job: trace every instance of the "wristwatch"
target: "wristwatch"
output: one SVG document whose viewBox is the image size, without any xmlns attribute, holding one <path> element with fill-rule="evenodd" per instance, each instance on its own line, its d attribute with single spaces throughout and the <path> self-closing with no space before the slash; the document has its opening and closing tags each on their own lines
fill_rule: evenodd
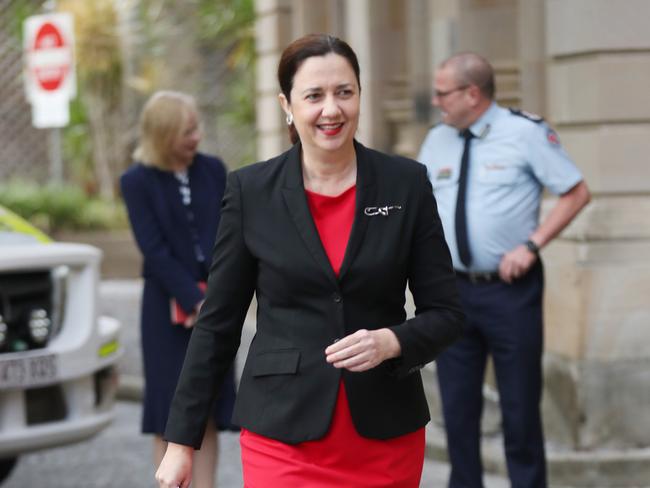
<svg viewBox="0 0 650 488">
<path fill-rule="evenodd" d="M 540 249 L 538 245 L 533 241 L 529 239 L 524 244 L 530 252 L 534 254 L 539 257 Z"/>
</svg>

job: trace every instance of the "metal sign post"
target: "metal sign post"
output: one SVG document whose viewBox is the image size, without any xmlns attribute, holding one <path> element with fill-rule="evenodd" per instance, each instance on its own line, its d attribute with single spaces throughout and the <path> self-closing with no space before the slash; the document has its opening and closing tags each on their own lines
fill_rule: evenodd
<svg viewBox="0 0 650 488">
<path fill-rule="evenodd" d="M 76 94 L 73 19 L 69 13 L 48 13 L 30 17 L 25 20 L 24 27 L 25 87 L 27 97 L 32 107 L 32 123 L 37 128 L 51 129 L 48 139 L 48 149 L 50 160 L 50 175 L 53 181 L 61 182 L 63 178 L 63 167 L 61 151 L 61 137 L 60 128 L 69 124 L 69 102 Z"/>
</svg>

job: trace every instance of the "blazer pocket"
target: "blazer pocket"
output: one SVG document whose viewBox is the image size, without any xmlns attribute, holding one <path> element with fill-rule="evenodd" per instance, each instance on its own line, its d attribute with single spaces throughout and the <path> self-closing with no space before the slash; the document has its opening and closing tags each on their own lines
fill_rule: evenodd
<svg viewBox="0 0 650 488">
<path fill-rule="evenodd" d="M 251 373 L 253 377 L 257 377 L 273 375 L 292 375 L 297 373 L 300 360 L 300 352 L 296 349 L 284 349 L 280 350 L 265 351 L 257 353 L 254 358 L 254 362 L 251 365 Z"/>
</svg>

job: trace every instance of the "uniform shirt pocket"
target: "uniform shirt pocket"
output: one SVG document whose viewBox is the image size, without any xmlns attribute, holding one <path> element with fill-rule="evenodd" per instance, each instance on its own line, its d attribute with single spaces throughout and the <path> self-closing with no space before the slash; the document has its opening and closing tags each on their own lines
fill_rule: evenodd
<svg viewBox="0 0 650 488">
<path fill-rule="evenodd" d="M 254 361 L 251 365 L 251 373 L 253 377 L 258 377 L 274 375 L 293 375 L 297 373 L 300 360 L 300 353 L 298 349 L 283 349 L 281 350 L 274 350 L 258 352 L 255 356 Z"/>
<path fill-rule="evenodd" d="M 514 185 L 520 181 L 521 173 L 519 168 L 510 164 L 494 162 L 492 163 L 485 163 L 479 166 L 477 175 L 477 179 L 483 183 L 495 185 Z"/>
<path fill-rule="evenodd" d="M 451 165 L 449 166 L 441 166 L 436 169 L 434 174 L 431 175 L 431 181 L 433 190 L 443 189 L 457 185 L 459 176 L 459 165 Z"/>
</svg>

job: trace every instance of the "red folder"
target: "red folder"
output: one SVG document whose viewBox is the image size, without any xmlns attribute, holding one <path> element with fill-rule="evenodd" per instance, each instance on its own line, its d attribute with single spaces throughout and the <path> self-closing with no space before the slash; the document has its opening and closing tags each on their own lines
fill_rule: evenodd
<svg viewBox="0 0 650 488">
<path fill-rule="evenodd" d="M 176 299 L 172 298 L 170 301 L 170 305 L 171 323 L 175 325 L 183 325 L 187 319 L 189 315 L 185 311 L 179 304 Z M 197 283 L 198 287 L 205 292 L 207 286 L 206 282 L 201 281 Z"/>
</svg>

